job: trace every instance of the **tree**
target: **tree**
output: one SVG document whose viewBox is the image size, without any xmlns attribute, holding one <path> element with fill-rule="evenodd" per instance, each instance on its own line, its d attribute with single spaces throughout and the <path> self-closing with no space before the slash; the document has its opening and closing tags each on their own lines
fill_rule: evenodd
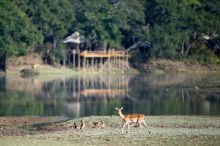
<svg viewBox="0 0 220 146">
<path fill-rule="evenodd" d="M 36 28 L 31 22 L 27 15 L 16 6 L 14 2 L 9 1 L 5 0 L 1 0 L 3 1 L 0 1 L 0 12 L 1 10 L 0 17 L 0 50 L 1 54 L 4 54 L 0 57 L 3 57 L 3 64 L 5 64 L 5 58 L 6 60 L 5 54 L 7 54 L 7 56 L 18 55 L 22 55 L 26 54 L 29 50 L 31 48 L 35 46 L 36 45 L 41 44 L 42 40 L 42 34 L 38 32 Z"/>
<path fill-rule="evenodd" d="M 104 44 L 107 42 L 111 47 L 120 49 L 129 46 L 135 42 L 129 42 L 129 40 L 134 40 L 141 39 L 144 35 L 141 36 L 142 32 L 140 32 L 141 28 L 144 23 L 144 8 L 140 0 L 136 1 L 122 0 L 100 0 L 97 4 L 97 2 L 92 0 L 90 1 L 84 0 L 79 2 L 77 9 L 76 16 L 76 21 L 74 21 L 72 28 L 84 31 L 87 36 L 88 37 L 99 45 Z M 128 36 L 133 36 L 132 38 Z"/>
<path fill-rule="evenodd" d="M 66 56 L 65 51 L 63 51 L 64 47 L 62 44 L 62 40 L 68 32 L 71 26 L 74 19 L 74 15 L 75 7 L 73 7 L 69 0 L 40 0 L 42 1 L 36 0 L 26 0 L 22 2 L 16 1 L 18 6 L 24 10 L 35 25 L 38 29 L 43 34 L 44 38 L 44 42 L 45 44 L 49 42 L 53 44 L 53 48 L 51 51 L 52 56 L 46 56 L 54 59 L 53 54 L 54 55 L 59 59 Z M 50 63 L 54 63 L 54 60 L 53 61 Z"/>
<path fill-rule="evenodd" d="M 101 48 L 105 48 L 109 46 L 116 49 L 135 48 L 134 58 L 139 61 L 145 61 L 150 58 L 162 58 L 188 60 L 209 63 L 217 63 L 219 59 L 219 51 L 220 13 L 219 9 L 220 5 L 220 1 L 216 0 L 211 1 L 207 0 L 132 0 L 99 0 L 98 2 L 94 0 L 40 0 L 24 0 L 22 1 L 16 0 L 8 2 L 4 0 L 1 3 L 2 12 L 0 25 L 3 25 L 0 29 L 1 36 L 5 33 L 0 42 L 7 44 L 8 51 L 17 54 L 24 54 L 27 50 L 27 48 L 41 41 L 43 36 L 43 41 L 46 51 L 51 50 L 49 54 L 51 60 L 54 55 L 57 59 L 65 58 L 65 49 L 62 42 L 63 38 L 76 31 L 80 31 L 93 42 L 94 46 Z M 19 51 L 13 49 L 13 44 L 19 46 Z M 11 35 L 4 35 L 9 33 Z"/>
<path fill-rule="evenodd" d="M 146 20 L 150 25 L 150 33 L 151 35 L 150 40 L 153 45 L 152 49 L 150 49 L 148 53 L 150 57 L 156 57 L 176 59 L 184 57 L 184 58 L 188 58 L 193 56 L 201 57 L 201 54 L 210 54 L 212 57 L 214 52 L 209 48 L 207 46 L 203 37 L 206 33 L 212 36 L 215 36 L 219 30 L 219 18 L 205 7 L 210 6 L 215 2 L 208 2 L 197 0 L 185 0 L 181 1 L 175 0 L 166 1 L 160 0 L 152 0 L 154 1 L 145 0 L 145 9 Z M 216 13 L 218 12 L 216 8 L 214 8 L 214 12 Z M 206 18 L 211 17 L 211 21 Z M 201 60 L 207 60 L 205 57 Z M 196 57 L 195 60 L 198 58 Z"/>
</svg>

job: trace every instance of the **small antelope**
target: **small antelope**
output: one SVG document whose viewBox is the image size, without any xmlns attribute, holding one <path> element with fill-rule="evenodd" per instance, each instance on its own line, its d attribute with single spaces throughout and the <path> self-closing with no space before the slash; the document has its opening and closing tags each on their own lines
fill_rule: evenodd
<svg viewBox="0 0 220 146">
<path fill-rule="evenodd" d="M 100 123 L 100 127 L 103 128 L 105 127 L 105 125 L 103 121 L 101 119 Z"/>
<path fill-rule="evenodd" d="M 74 123 L 74 128 L 77 129 L 77 126 L 75 122 Z"/>
<path fill-rule="evenodd" d="M 95 128 L 99 127 L 99 122 L 96 121 L 91 124 L 93 125 L 92 128 Z"/>
<path fill-rule="evenodd" d="M 125 123 L 122 128 L 122 133 L 123 135 L 123 131 L 126 126 L 128 126 L 128 130 L 129 132 L 130 124 L 133 123 L 137 124 L 138 122 L 138 124 L 142 129 L 142 124 L 141 126 L 142 122 L 149 130 L 149 127 L 146 123 L 144 119 L 146 117 L 142 114 L 131 114 L 123 115 L 121 111 L 123 110 L 123 107 L 120 108 L 120 109 L 116 107 L 115 109 L 117 110 L 120 116 L 125 122 Z"/>
<path fill-rule="evenodd" d="M 80 127 L 80 129 L 84 129 L 85 128 L 85 124 L 81 119 L 80 124 L 81 122 Z"/>
<path fill-rule="evenodd" d="M 32 67 L 34 69 L 41 67 L 40 66 L 40 64 L 33 64 Z"/>
</svg>

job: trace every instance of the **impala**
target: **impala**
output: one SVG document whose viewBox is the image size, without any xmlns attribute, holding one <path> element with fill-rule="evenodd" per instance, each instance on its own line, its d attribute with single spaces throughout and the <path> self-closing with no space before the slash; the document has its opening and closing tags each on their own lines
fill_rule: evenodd
<svg viewBox="0 0 220 146">
<path fill-rule="evenodd" d="M 115 109 L 117 110 L 120 116 L 125 122 L 125 123 L 122 128 L 122 134 L 124 133 L 123 131 L 126 126 L 128 126 L 128 130 L 129 132 L 130 124 L 134 123 L 137 124 L 142 128 L 142 124 L 144 124 L 146 128 L 147 126 L 148 130 L 149 128 L 144 119 L 146 117 L 142 114 L 131 114 L 123 115 L 121 111 L 123 110 L 123 107 L 120 108 L 120 109 L 116 107 Z"/>
</svg>

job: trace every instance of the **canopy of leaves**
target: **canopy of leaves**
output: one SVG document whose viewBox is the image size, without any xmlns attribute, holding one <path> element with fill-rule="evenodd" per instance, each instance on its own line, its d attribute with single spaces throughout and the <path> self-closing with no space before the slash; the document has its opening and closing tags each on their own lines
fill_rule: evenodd
<svg viewBox="0 0 220 146">
<path fill-rule="evenodd" d="M 62 41 L 65 37 L 76 31 L 80 31 L 94 43 L 98 46 L 108 43 L 110 47 L 118 49 L 125 49 L 131 46 L 135 46 L 137 53 L 133 57 L 140 61 L 145 61 L 150 58 L 158 58 L 181 59 L 209 63 L 218 63 L 220 56 L 219 40 L 220 24 L 220 0 L 128 0 L 61 0 L 16 0 L 10 1 L 2 0 L 0 3 L 0 50 L 6 50 L 12 54 L 22 54 L 28 51 L 28 48 L 32 47 L 36 44 L 40 44 L 43 38 L 44 44 L 51 43 L 53 47 L 53 52 L 56 57 L 65 57 L 65 48 Z"/>
<path fill-rule="evenodd" d="M 0 2 L 0 50 L 1 52 L 5 52 L 9 55 L 14 55 L 25 54 L 30 47 L 32 47 L 37 44 L 41 44 L 42 40 L 42 36 L 37 30 L 25 13 L 18 8 L 16 4 L 10 1 L 6 0 L 2 0 Z"/>
<path fill-rule="evenodd" d="M 220 29 L 220 17 L 218 9 L 216 8 L 220 6 L 220 1 L 196 0 L 171 0 L 167 1 L 161 0 L 145 0 L 145 10 L 146 20 L 150 25 L 150 38 L 149 38 L 153 45 L 153 48 L 148 52 L 150 57 L 175 58 L 185 58 L 193 56 L 197 56 L 197 59 L 203 57 L 203 58 L 199 60 L 204 60 L 208 61 L 209 56 L 214 56 L 215 50 L 208 47 L 206 38 L 205 40 L 203 36 L 207 36 L 212 39 L 219 35 Z"/>
</svg>

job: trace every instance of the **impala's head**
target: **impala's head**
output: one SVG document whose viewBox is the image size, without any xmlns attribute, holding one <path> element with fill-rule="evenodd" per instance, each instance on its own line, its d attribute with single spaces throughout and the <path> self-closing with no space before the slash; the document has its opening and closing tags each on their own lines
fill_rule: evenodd
<svg viewBox="0 0 220 146">
<path fill-rule="evenodd" d="M 120 108 L 120 109 L 116 107 L 114 108 L 118 111 L 124 110 L 123 109 L 123 107 Z"/>
</svg>

